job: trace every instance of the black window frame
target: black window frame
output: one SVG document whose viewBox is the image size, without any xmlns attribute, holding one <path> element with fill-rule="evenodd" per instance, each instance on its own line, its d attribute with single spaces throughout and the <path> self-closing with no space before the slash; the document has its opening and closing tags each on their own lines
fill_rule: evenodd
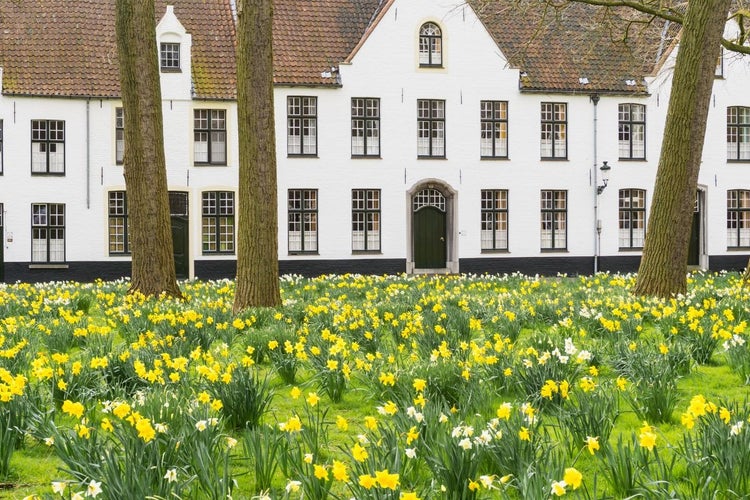
<svg viewBox="0 0 750 500">
<path fill-rule="evenodd" d="M 234 191 L 220 190 L 213 190 L 201 192 L 201 247 L 203 255 L 233 255 L 236 251 L 236 197 Z M 227 227 L 231 228 L 231 236 L 229 240 L 224 237 L 229 233 L 221 231 Z M 211 241 L 206 239 L 207 235 L 213 236 L 214 249 L 210 248 Z M 209 200 L 213 196 L 213 203 Z"/>
<path fill-rule="evenodd" d="M 540 155 L 542 160 L 567 160 L 568 156 L 568 102 L 542 102 L 540 111 L 541 125 L 540 148 Z M 564 134 L 565 148 L 564 154 L 560 154 L 558 150 L 556 136 L 562 132 Z M 551 153 L 548 157 L 544 155 L 543 145 L 546 140 L 551 140 Z M 560 119 L 558 115 L 559 109 L 563 109 L 564 118 Z M 548 134 L 550 135 L 549 139 L 544 136 Z M 547 106 L 551 110 L 544 110 Z M 549 130 L 544 129 L 549 128 Z"/>
<path fill-rule="evenodd" d="M 508 137 L 509 126 L 508 115 L 508 101 L 494 100 L 480 100 L 480 158 L 485 159 L 506 159 L 510 156 L 508 148 L 509 144 Z M 491 154 L 488 155 L 483 153 L 483 141 L 487 139 L 491 139 Z M 504 154 L 498 154 L 498 143 L 504 147 Z M 504 138 L 500 138 L 496 137 L 497 133 L 503 134 L 503 125 L 504 127 Z"/>
<path fill-rule="evenodd" d="M 66 207 L 64 203 L 31 203 L 31 264 L 60 264 L 66 262 L 66 243 L 65 238 L 66 228 L 65 224 L 66 216 Z M 62 260 L 51 260 L 51 240 L 62 239 L 63 245 L 63 255 Z M 46 260 L 35 260 L 34 243 L 39 240 L 46 240 L 46 245 L 45 252 Z M 61 232 L 63 238 L 51 238 L 53 232 Z M 35 207 L 45 207 L 44 215 L 35 211 Z M 52 221 L 62 217 L 62 225 L 58 224 L 53 224 Z M 61 212 L 53 213 L 52 206 L 57 209 L 62 208 Z M 44 217 L 45 222 L 37 222 L 40 217 Z M 44 237 L 39 237 L 36 235 L 44 233 Z"/>
<path fill-rule="evenodd" d="M 65 176 L 66 172 L 65 122 L 65 120 L 31 119 L 31 175 Z M 50 151 L 57 148 L 62 144 L 62 171 L 50 171 L 50 154 L 57 154 L 57 151 Z M 39 151 L 39 154 L 44 154 L 45 160 L 45 167 L 44 171 L 36 170 L 34 160 L 35 156 L 34 147 L 35 143 L 41 145 L 44 151 Z M 52 124 L 59 126 L 53 129 Z"/>
<path fill-rule="evenodd" d="M 420 68 L 442 68 L 444 59 L 442 29 L 436 22 L 428 21 L 420 26 L 419 34 L 418 59 Z M 426 55 L 426 62 L 423 62 L 423 54 Z M 439 61 L 433 60 L 436 53 Z"/>
<path fill-rule="evenodd" d="M 540 247 L 543 252 L 566 251 L 568 239 L 568 219 L 567 208 L 568 210 L 567 190 L 545 189 L 541 191 L 540 199 L 541 211 L 541 222 L 540 229 L 541 243 Z M 564 245 L 558 245 L 556 236 L 558 231 L 557 226 L 560 221 L 556 215 L 563 214 L 564 230 Z M 551 231 L 551 246 L 547 247 L 544 246 L 544 231 Z M 557 207 L 558 197 L 561 193 L 563 196 L 564 208 Z M 549 207 L 545 207 L 545 194 L 549 193 L 551 202 Z M 550 224 L 550 229 L 545 229 L 545 224 Z M 550 215 L 550 220 L 546 220 L 546 215 Z"/>
<path fill-rule="evenodd" d="M 352 158 L 381 158 L 381 143 L 380 98 L 364 97 L 353 97 L 351 100 L 351 154 Z M 355 139 L 361 137 L 363 144 L 361 153 L 355 151 Z M 373 152 L 370 152 L 372 143 L 374 143 Z"/>
<path fill-rule="evenodd" d="M 304 254 L 318 254 L 319 250 L 319 219 L 318 214 L 319 202 L 318 189 L 300 188 L 288 189 L 287 203 L 288 211 L 287 225 L 288 243 L 288 252 L 291 255 Z M 308 223 L 314 225 L 315 238 L 314 242 L 307 242 L 312 245 L 306 245 L 305 228 Z M 292 249 L 292 232 L 300 232 L 299 240 L 300 244 L 300 249 Z M 292 230 L 292 224 L 299 224 L 299 230 Z M 308 203 L 312 200 L 313 204 Z"/>
<path fill-rule="evenodd" d="M 481 212 L 480 227 L 480 248 L 481 252 L 487 252 L 498 251 L 507 252 L 509 249 L 509 214 L 508 207 L 509 189 L 482 189 L 480 193 Z M 486 246 L 483 236 L 484 231 L 487 231 L 487 224 L 492 232 L 491 246 Z M 498 245 L 498 232 L 505 234 L 505 245 Z M 498 223 L 504 224 L 505 228 L 500 230 L 497 227 Z"/>
<path fill-rule="evenodd" d="M 227 166 L 227 110 L 220 108 L 199 108 L 194 110 L 193 123 L 193 157 L 195 165 L 208 165 Z M 197 161 L 196 145 L 204 142 L 206 143 L 207 152 L 206 150 L 207 161 Z M 220 145 L 220 142 L 214 140 L 214 134 L 223 135 L 223 151 L 215 151 L 215 143 Z M 205 134 L 207 140 L 203 141 L 198 140 L 199 134 Z M 199 126 L 203 122 L 205 122 L 205 126 Z M 203 114 L 207 116 L 198 116 Z M 220 159 L 216 159 L 217 155 Z"/>
<path fill-rule="evenodd" d="M 363 188 L 356 188 L 351 191 L 352 209 L 352 253 L 380 253 L 382 241 L 382 217 L 381 213 L 382 203 L 381 189 Z M 363 239 L 363 248 L 355 248 L 355 232 L 361 232 L 364 234 Z M 377 231 L 377 242 L 373 242 L 371 247 L 370 237 L 370 233 Z M 372 228 L 377 225 L 377 230 Z"/>
<path fill-rule="evenodd" d="M 727 111 L 727 161 L 739 163 L 746 162 L 750 162 L 750 106 L 728 106 Z M 734 157 L 730 156 L 730 144 L 736 144 L 736 153 Z M 742 156 L 741 144 L 747 144 L 747 149 L 746 156 Z M 736 139 L 734 141 L 730 140 L 732 138 Z"/>
<path fill-rule="evenodd" d="M 750 235 L 746 239 L 748 244 L 742 245 L 741 230 L 746 229 L 750 233 L 750 190 L 744 189 L 727 190 L 727 249 L 745 249 L 750 248 Z M 729 238 L 730 231 L 736 232 L 736 244 L 732 244 Z"/>
<path fill-rule="evenodd" d="M 124 131 L 124 107 L 115 107 L 115 165 L 122 165 L 124 158 L 124 144 L 125 140 Z"/>
<path fill-rule="evenodd" d="M 306 96 L 297 95 L 293 96 L 287 96 L 287 157 L 316 157 L 318 153 L 318 138 L 317 113 L 318 107 L 317 96 Z M 293 144 L 292 137 L 299 137 L 299 144 Z M 310 152 L 305 152 L 306 145 L 314 150 Z M 307 130 L 314 130 L 314 135 L 304 132 Z M 292 133 L 293 130 L 299 130 L 298 134 Z M 299 121 L 298 125 L 294 125 L 295 121 Z M 298 104 L 293 103 L 297 100 L 299 100 Z M 313 108 L 313 113 L 308 111 Z"/>
<path fill-rule="evenodd" d="M 107 206 L 108 216 L 108 252 L 110 256 L 131 255 L 129 224 L 129 206 L 127 200 L 127 194 L 125 190 L 114 190 L 108 192 Z M 117 232 L 115 228 L 121 228 L 121 232 Z M 117 249 L 120 245 L 122 250 Z"/>
<path fill-rule="evenodd" d="M 159 52 L 160 58 L 160 70 L 163 72 L 181 72 L 181 47 L 179 42 L 161 42 Z"/>
<path fill-rule="evenodd" d="M 623 188 L 618 191 L 618 246 L 620 250 L 642 250 L 645 242 L 646 222 L 646 190 L 638 188 Z M 633 234 L 634 229 L 640 229 L 642 233 L 640 246 L 635 244 Z M 623 239 L 621 235 L 623 230 L 628 230 L 627 244 L 623 246 Z M 641 223 L 643 227 L 633 227 Z M 622 227 L 625 225 L 629 227 Z"/>
<path fill-rule="evenodd" d="M 420 159 L 438 158 L 442 159 L 446 158 L 446 101 L 443 99 L 417 99 L 417 157 Z M 425 138 L 422 136 L 423 132 L 427 132 L 427 137 L 428 150 L 427 154 L 420 154 L 420 141 Z M 442 142 L 441 140 L 442 153 L 435 153 L 436 146 L 433 141 L 433 137 L 437 132 L 438 135 L 442 134 Z M 427 115 L 423 114 L 426 109 Z"/>
<path fill-rule="evenodd" d="M 618 106 L 618 154 L 620 160 L 633 160 L 642 161 L 646 160 L 646 105 L 638 103 L 620 103 Z M 641 156 L 637 156 L 634 152 L 634 137 L 637 133 L 636 130 L 642 126 L 643 146 L 643 151 Z M 638 109 L 642 111 L 642 120 L 634 119 L 633 116 L 638 114 L 634 113 L 634 109 Z M 625 141 L 628 145 L 628 151 L 626 156 L 623 156 L 621 146 Z"/>
</svg>

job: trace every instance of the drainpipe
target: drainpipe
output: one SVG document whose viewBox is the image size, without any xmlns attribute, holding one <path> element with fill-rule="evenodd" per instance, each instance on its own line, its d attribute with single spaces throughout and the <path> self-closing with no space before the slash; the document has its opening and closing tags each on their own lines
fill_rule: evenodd
<svg viewBox="0 0 750 500">
<path fill-rule="evenodd" d="M 86 101 L 86 206 L 88 210 L 90 207 L 90 200 L 91 196 L 90 189 L 90 97 Z"/>
<path fill-rule="evenodd" d="M 598 200 L 598 170 L 597 166 L 598 162 L 597 152 L 598 112 L 598 103 L 601 97 L 597 94 L 591 94 L 590 99 L 593 104 L 593 191 L 594 201 L 593 199 L 594 221 L 594 248 L 593 271 L 595 275 L 598 271 L 600 245 L 601 223 L 599 219 Z"/>
</svg>

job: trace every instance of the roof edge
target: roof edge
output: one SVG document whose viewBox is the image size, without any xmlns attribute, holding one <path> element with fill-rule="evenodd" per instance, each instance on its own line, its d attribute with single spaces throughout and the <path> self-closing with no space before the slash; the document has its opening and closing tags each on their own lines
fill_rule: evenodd
<svg viewBox="0 0 750 500">
<path fill-rule="evenodd" d="M 347 57 L 343 62 L 346 63 L 351 63 L 352 59 L 356 55 L 377 26 L 390 8 L 395 2 L 397 0 L 386 0 L 386 4 L 380 9 L 380 11 L 370 23 L 363 35 Z"/>
</svg>

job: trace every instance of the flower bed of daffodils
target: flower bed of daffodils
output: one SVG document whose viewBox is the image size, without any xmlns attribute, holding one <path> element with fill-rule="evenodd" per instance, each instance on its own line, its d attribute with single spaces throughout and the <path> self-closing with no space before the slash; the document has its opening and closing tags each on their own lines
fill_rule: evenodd
<svg viewBox="0 0 750 500">
<path fill-rule="evenodd" d="M 747 399 L 750 370 L 747 321 L 748 291 L 734 274 L 690 276 L 688 294 L 668 301 L 631 296 L 632 276 L 600 274 L 594 277 L 460 276 L 440 277 L 374 276 L 282 277 L 283 308 L 250 310 L 238 317 L 232 317 L 233 282 L 183 282 L 184 301 L 148 299 L 127 293 L 128 282 L 65 283 L 1 285 L 0 296 L 0 483 L 13 487 L 15 457 L 45 453 L 55 457 L 57 480 L 32 490 L 33 498 L 170 498 L 419 499 L 546 498 L 564 495 L 585 498 L 740 498 L 750 495 L 750 407 Z"/>
</svg>

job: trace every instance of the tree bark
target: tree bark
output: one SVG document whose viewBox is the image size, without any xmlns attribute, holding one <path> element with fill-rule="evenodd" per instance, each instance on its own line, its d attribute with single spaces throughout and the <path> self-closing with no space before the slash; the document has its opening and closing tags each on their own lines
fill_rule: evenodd
<svg viewBox="0 0 750 500">
<path fill-rule="evenodd" d="M 132 255 L 131 286 L 130 291 L 151 295 L 165 294 L 180 297 L 181 293 L 176 280 L 164 149 L 162 107 L 157 49 L 156 45 L 154 0 L 116 0 L 116 33 L 120 74 L 120 79 L 125 125 L 124 174 L 129 212 L 129 230 Z"/>
<path fill-rule="evenodd" d="M 691 218 L 693 213 L 699 172 L 706 128 L 707 115 L 713 86 L 714 74 L 722 36 L 731 0 L 691 0 L 688 4 L 676 61 L 664 135 L 643 253 L 634 290 L 636 294 L 666 297 L 686 292 L 686 274 Z"/>
<path fill-rule="evenodd" d="M 278 266 L 278 223 L 274 112 L 272 32 L 273 0 L 237 0 L 237 43 L 236 47 L 239 155 L 239 182 L 236 289 L 233 309 L 236 313 L 248 307 L 271 307 L 280 305 Z"/>
</svg>

